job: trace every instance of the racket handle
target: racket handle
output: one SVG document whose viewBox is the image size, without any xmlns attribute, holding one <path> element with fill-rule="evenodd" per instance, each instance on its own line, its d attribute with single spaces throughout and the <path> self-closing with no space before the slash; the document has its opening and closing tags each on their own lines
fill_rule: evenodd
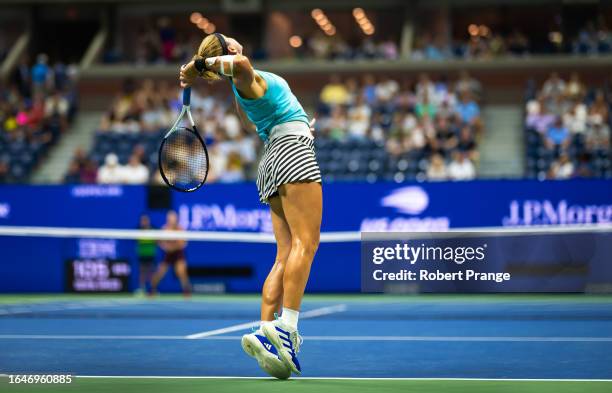
<svg viewBox="0 0 612 393">
<path fill-rule="evenodd" d="M 191 87 L 188 87 L 183 90 L 183 104 L 184 106 L 188 106 L 190 105 Z"/>
</svg>

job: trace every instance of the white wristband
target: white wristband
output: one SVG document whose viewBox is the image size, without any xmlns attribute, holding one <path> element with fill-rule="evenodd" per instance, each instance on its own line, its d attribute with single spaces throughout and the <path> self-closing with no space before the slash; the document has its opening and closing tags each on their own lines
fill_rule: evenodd
<svg viewBox="0 0 612 393">
<path fill-rule="evenodd" d="M 223 56 L 219 56 L 207 58 L 205 59 L 205 63 L 208 68 L 215 64 L 218 59 L 220 62 L 220 74 L 227 76 L 233 77 L 234 65 L 234 61 L 235 55 L 225 55 Z M 226 63 L 229 63 L 229 71 L 225 67 Z"/>
</svg>

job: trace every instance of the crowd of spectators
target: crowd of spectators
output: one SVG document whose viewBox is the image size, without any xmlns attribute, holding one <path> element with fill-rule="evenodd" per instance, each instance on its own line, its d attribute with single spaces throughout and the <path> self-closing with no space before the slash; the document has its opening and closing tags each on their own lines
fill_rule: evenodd
<svg viewBox="0 0 612 393">
<path fill-rule="evenodd" d="M 572 42 L 572 52 L 576 54 L 585 54 L 589 55 L 608 54 L 612 52 L 612 31 L 607 26 L 604 20 L 600 20 L 596 22 L 590 20 L 578 33 Z"/>
<path fill-rule="evenodd" d="M 161 17 L 155 20 L 143 23 L 131 34 L 125 34 L 125 42 L 120 45 L 110 48 L 104 53 L 103 62 L 108 63 L 114 63 L 128 61 L 140 65 L 186 62 L 193 55 L 194 49 L 198 47 L 202 37 L 202 33 L 188 26 L 184 28 L 177 28 L 171 19 L 167 17 Z M 124 46 L 130 50 L 121 50 Z"/>
<path fill-rule="evenodd" d="M 332 36 L 325 35 L 322 31 L 318 31 L 304 39 L 304 45 L 296 49 L 296 56 L 303 58 L 307 58 L 333 60 L 349 60 L 380 59 L 393 60 L 398 59 L 400 55 L 396 39 L 390 38 L 376 40 L 370 37 L 366 37 L 357 42 L 350 42 L 346 40 L 339 33 Z"/>
<path fill-rule="evenodd" d="M 513 30 L 511 33 L 504 35 L 498 32 L 493 32 L 488 28 L 484 26 L 474 27 L 479 31 L 464 40 L 450 40 L 443 36 L 433 36 L 428 33 L 418 36 L 416 40 L 410 56 L 412 60 L 443 60 L 452 58 L 475 59 L 485 59 L 503 56 L 522 56 L 531 53 L 529 38 L 519 30 Z"/>
<path fill-rule="evenodd" d="M 76 98 L 74 86 L 75 67 L 58 61 L 50 66 L 47 55 L 39 54 L 33 65 L 25 57 L 19 64 L 5 86 L 0 86 L 0 182 L 18 182 L 25 181 L 30 172 L 45 153 L 47 149 L 61 134 L 66 128 L 76 109 Z"/>
<path fill-rule="evenodd" d="M 321 91 L 316 126 L 317 136 L 338 140 L 374 141 L 385 147 L 386 153 L 391 159 L 402 158 L 421 161 L 421 175 L 432 180 L 454 179 L 461 180 L 475 178 L 478 161 L 477 143 L 484 129 L 480 111 L 479 98 L 481 94 L 481 84 L 466 72 L 462 72 L 454 83 L 444 78 L 433 80 L 426 74 L 421 74 L 416 82 L 405 81 L 401 83 L 386 76 L 378 80 L 371 75 L 365 75 L 361 81 L 351 78 L 341 81 L 338 76 L 332 75 L 330 81 Z M 400 165 L 396 170 L 403 171 Z"/>
<path fill-rule="evenodd" d="M 576 72 L 571 74 L 568 80 L 563 79 L 557 72 L 552 72 L 540 89 L 531 89 L 526 106 L 526 116 L 525 123 L 527 131 L 528 158 L 528 170 L 532 176 L 560 179 L 574 177 L 611 176 L 610 151 L 610 135 L 611 119 L 609 115 L 612 102 L 612 96 L 600 86 L 594 89 L 587 86 Z"/>
<path fill-rule="evenodd" d="M 162 82 L 157 83 L 148 79 L 139 84 L 129 80 L 125 82 L 123 90 L 114 100 L 108 112 L 101 120 L 95 146 L 88 155 L 81 151 L 76 152 L 65 180 L 72 183 L 110 182 L 131 183 L 161 182 L 157 168 L 157 150 L 163 134 L 177 117 L 182 104 L 180 100 L 178 87 Z M 192 90 L 191 107 L 194 119 L 207 144 L 212 164 L 207 182 L 232 182 L 244 180 L 251 177 L 259 143 L 256 136 L 246 134 L 232 106 L 234 102 L 226 95 L 215 95 L 210 93 L 207 85 L 199 84 Z"/>
<path fill-rule="evenodd" d="M 524 56 L 539 53 L 571 53 L 579 55 L 589 55 L 608 54 L 612 52 L 612 33 L 603 20 L 596 22 L 589 22 L 574 34 L 568 33 L 566 37 L 561 31 L 550 31 L 544 42 L 532 43 L 528 36 L 518 29 L 513 30 L 507 34 L 503 34 L 498 31 L 494 31 L 486 26 L 470 26 L 471 32 L 465 39 L 450 40 L 446 36 L 438 35 L 434 36 L 429 33 L 424 33 L 416 38 L 410 57 L 414 60 L 443 60 L 452 58 L 465 59 L 486 59 L 504 56 Z"/>
</svg>

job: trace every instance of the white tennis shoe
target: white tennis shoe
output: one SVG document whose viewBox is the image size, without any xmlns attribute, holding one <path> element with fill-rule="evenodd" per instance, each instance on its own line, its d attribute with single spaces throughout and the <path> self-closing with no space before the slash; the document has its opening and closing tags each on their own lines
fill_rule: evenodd
<svg viewBox="0 0 612 393">
<path fill-rule="evenodd" d="M 243 350 L 250 356 L 256 359 L 261 369 L 271 376 L 280 379 L 288 379 L 291 375 L 291 370 L 279 356 L 277 350 L 263 334 L 260 329 L 255 332 L 243 335 L 241 342 Z"/>
<path fill-rule="evenodd" d="M 289 368 L 296 374 L 301 374 L 301 368 L 297 358 L 297 354 L 303 341 L 297 330 L 292 331 L 283 324 L 281 318 L 274 321 L 265 323 L 261 327 L 262 331 L 267 338 L 275 347 L 280 357 Z"/>
</svg>

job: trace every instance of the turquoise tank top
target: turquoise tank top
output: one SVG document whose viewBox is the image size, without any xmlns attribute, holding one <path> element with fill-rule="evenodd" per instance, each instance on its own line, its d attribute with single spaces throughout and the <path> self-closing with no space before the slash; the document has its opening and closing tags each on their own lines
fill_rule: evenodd
<svg viewBox="0 0 612 393">
<path fill-rule="evenodd" d="M 257 128 L 257 132 L 264 143 L 268 140 L 271 129 L 275 126 L 284 123 L 294 121 L 302 121 L 308 124 L 308 116 L 284 79 L 277 75 L 269 72 L 254 70 L 267 82 L 267 88 L 264 96 L 257 99 L 250 99 L 241 97 L 232 80 L 231 83 L 232 89 L 240 105 L 249 119 Z"/>
</svg>

